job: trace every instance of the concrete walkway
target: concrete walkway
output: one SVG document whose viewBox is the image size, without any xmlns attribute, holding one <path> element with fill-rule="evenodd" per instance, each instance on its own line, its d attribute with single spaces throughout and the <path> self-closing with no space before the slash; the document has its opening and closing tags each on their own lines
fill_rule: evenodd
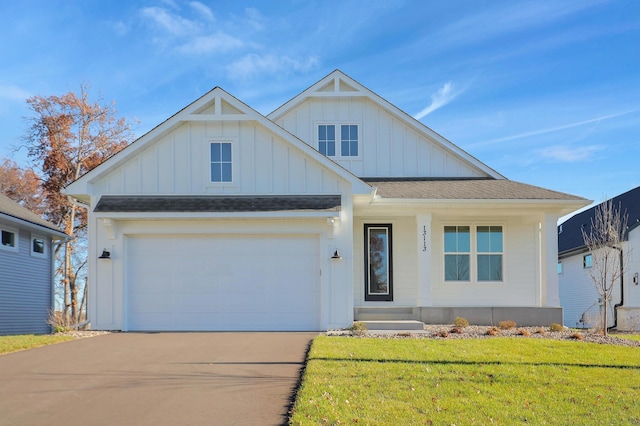
<svg viewBox="0 0 640 426">
<path fill-rule="evenodd" d="M 318 333 L 114 333 L 0 356 L 0 425 L 286 425 L 287 412 L 310 342 Z"/>
</svg>

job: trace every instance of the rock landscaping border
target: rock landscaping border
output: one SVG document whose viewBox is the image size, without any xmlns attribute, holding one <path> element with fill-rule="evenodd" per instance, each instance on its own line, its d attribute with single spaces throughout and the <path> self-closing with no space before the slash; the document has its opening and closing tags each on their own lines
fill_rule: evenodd
<svg viewBox="0 0 640 426">
<path fill-rule="evenodd" d="M 331 336 L 364 337 L 377 338 L 392 338 L 396 339 L 409 338 L 438 339 L 461 339 L 507 337 L 528 339 L 539 338 L 614 345 L 621 346 L 640 347 L 640 341 L 616 337 L 610 335 L 606 336 L 589 330 L 564 329 L 563 331 L 550 331 L 548 327 L 519 327 L 505 330 L 490 326 L 477 326 L 457 327 L 453 325 L 425 325 L 424 330 L 408 330 L 404 331 L 380 330 L 365 330 L 356 332 L 349 330 L 329 330 L 326 335 Z M 487 333 L 493 328 L 496 335 Z"/>
</svg>

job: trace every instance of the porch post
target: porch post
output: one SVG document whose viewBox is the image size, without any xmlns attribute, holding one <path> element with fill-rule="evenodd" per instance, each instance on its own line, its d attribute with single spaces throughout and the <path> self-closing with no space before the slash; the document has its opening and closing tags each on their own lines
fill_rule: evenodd
<svg viewBox="0 0 640 426">
<path fill-rule="evenodd" d="M 541 256 L 540 275 L 542 280 L 541 299 L 541 306 L 556 307 L 560 306 L 559 291 L 559 283 L 557 271 L 558 253 L 558 247 L 557 224 L 558 216 L 555 214 L 544 213 L 541 231 Z"/>
<path fill-rule="evenodd" d="M 431 289 L 431 262 L 432 254 L 431 231 L 432 213 L 420 214 L 416 216 L 417 230 L 417 277 L 418 281 L 417 306 L 432 306 Z"/>
</svg>

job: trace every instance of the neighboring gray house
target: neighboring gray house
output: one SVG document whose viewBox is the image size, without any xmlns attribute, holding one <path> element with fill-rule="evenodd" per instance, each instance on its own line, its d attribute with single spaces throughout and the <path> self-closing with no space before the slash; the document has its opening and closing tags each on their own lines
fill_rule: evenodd
<svg viewBox="0 0 640 426">
<path fill-rule="evenodd" d="M 50 333 L 50 327 L 47 323 L 49 309 L 53 307 L 53 269 L 52 244 L 53 240 L 65 239 L 66 235 L 51 224 L 32 212 L 0 193 L 0 335 Z"/>
<path fill-rule="evenodd" d="M 558 270 L 560 301 L 564 314 L 564 325 L 569 327 L 588 328 L 597 327 L 600 321 L 603 303 L 588 272 L 591 265 L 591 254 L 584 243 L 581 228 L 590 229 L 597 205 L 573 216 L 558 226 Z M 620 330 L 636 330 L 640 328 L 640 283 L 638 277 L 640 270 L 640 186 L 612 198 L 613 205 L 628 215 L 626 240 L 622 248 L 626 264 L 622 282 L 615 283 L 608 311 L 608 326 L 614 326 Z"/>
</svg>

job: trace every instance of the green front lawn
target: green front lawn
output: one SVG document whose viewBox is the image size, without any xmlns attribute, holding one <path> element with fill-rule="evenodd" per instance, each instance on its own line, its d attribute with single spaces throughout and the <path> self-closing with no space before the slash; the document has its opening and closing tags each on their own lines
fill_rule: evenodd
<svg viewBox="0 0 640 426">
<path fill-rule="evenodd" d="M 627 339 L 640 341 L 640 335 L 638 334 L 613 334 L 611 335 L 619 338 L 623 338 Z"/>
<path fill-rule="evenodd" d="M 22 335 L 0 336 L 0 355 L 12 352 L 58 343 L 75 339 L 73 337 L 65 335 L 53 334 L 55 335 Z"/>
<path fill-rule="evenodd" d="M 416 425 L 532 424 L 541 425 L 577 424 L 640 424 L 640 348 L 603 345 L 582 342 L 527 338 L 460 339 L 456 340 L 351 338 L 321 336 L 315 339 L 290 421 L 293 425 L 322 424 Z"/>
</svg>

